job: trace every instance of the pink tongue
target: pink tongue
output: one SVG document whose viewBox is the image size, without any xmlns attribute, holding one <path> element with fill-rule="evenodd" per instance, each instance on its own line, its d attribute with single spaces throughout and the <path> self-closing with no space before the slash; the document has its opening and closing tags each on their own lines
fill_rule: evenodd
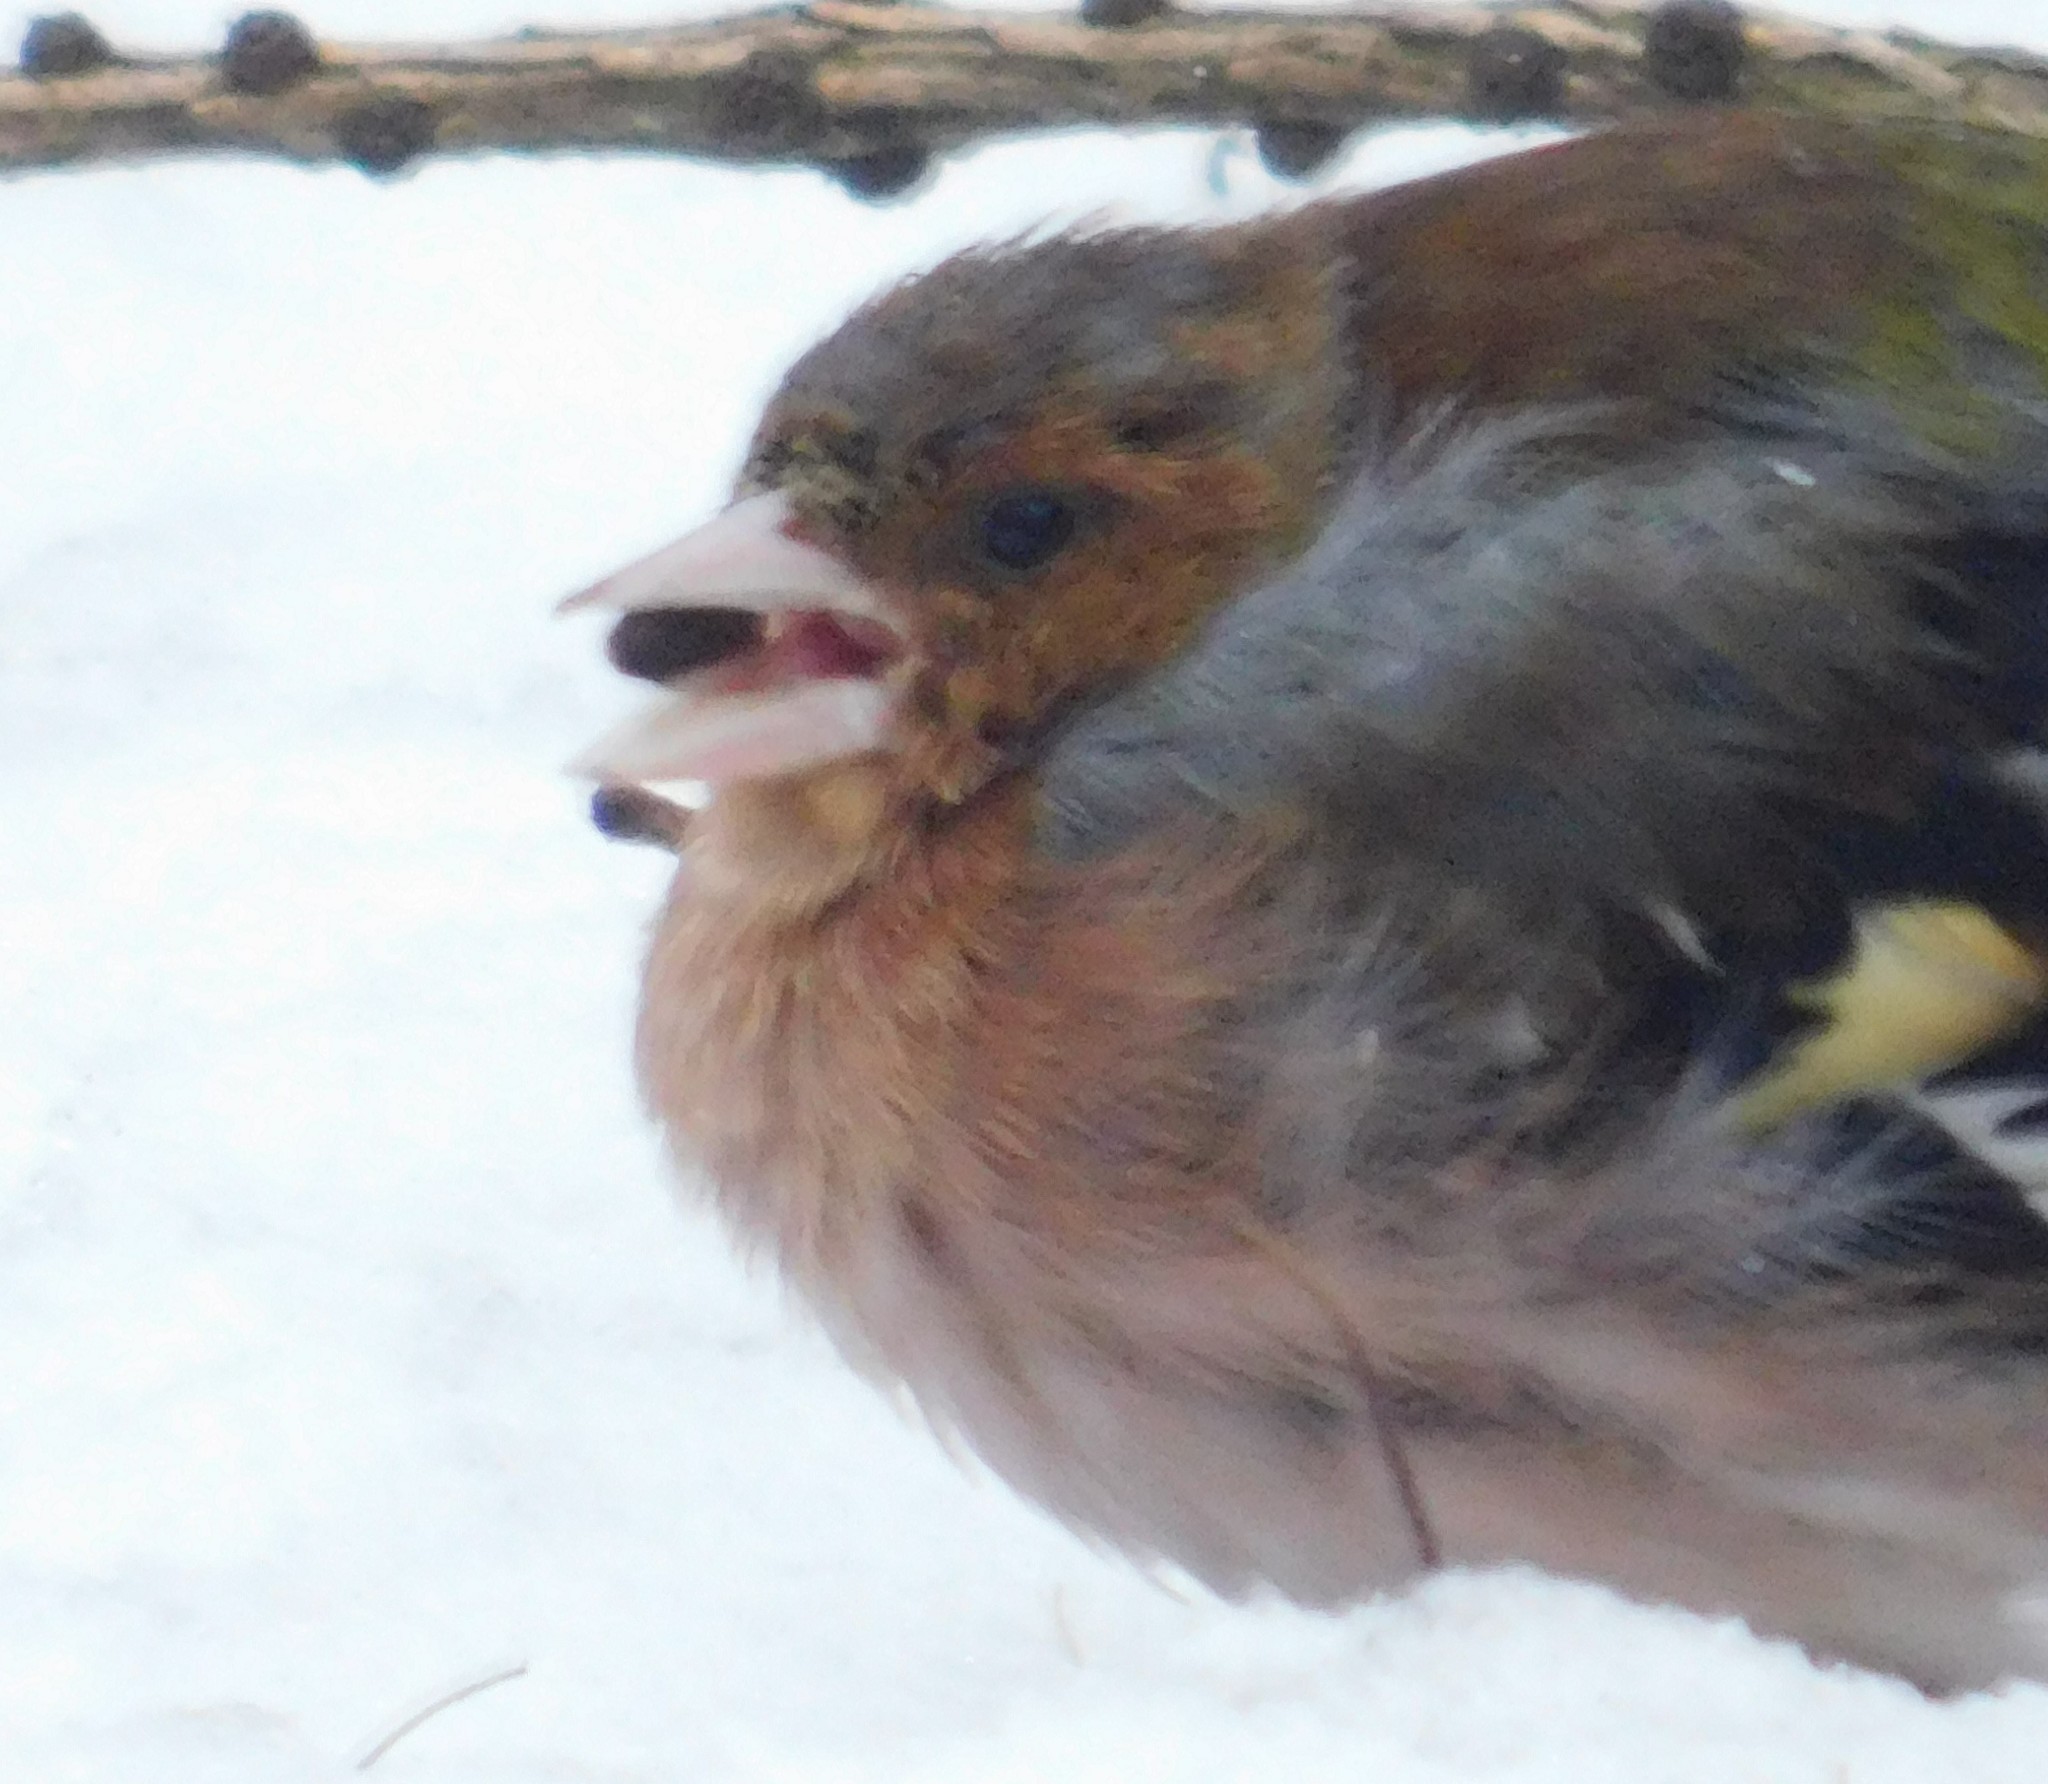
<svg viewBox="0 0 2048 1784">
<path fill-rule="evenodd" d="M 784 623 L 771 640 L 706 672 L 696 686 L 713 696 L 740 695 L 825 681 L 876 677 L 899 652 L 898 640 L 887 628 L 854 616 L 839 616 L 823 612 L 800 612 Z"/>
<path fill-rule="evenodd" d="M 772 678 L 829 679 L 870 676 L 894 654 L 894 640 L 884 629 L 822 613 L 806 613 L 796 616 L 766 649 L 767 665 Z"/>
</svg>

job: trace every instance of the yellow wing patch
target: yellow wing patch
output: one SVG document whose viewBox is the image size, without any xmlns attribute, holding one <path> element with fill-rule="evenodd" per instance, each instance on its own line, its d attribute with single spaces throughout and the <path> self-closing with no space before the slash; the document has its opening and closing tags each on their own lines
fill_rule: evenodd
<svg viewBox="0 0 2048 1784">
<path fill-rule="evenodd" d="M 1734 1120 L 1747 1133 L 1762 1133 L 1797 1113 L 1857 1094 L 1904 1087 L 1962 1062 L 2015 1030 L 2048 999 L 2048 961 L 1975 906 L 1957 902 L 1921 901 L 1875 908 L 1856 916 L 1852 957 L 1842 974 L 1789 993 L 1789 1001 L 1820 1016 L 1822 1023 L 1734 1101 Z"/>
</svg>

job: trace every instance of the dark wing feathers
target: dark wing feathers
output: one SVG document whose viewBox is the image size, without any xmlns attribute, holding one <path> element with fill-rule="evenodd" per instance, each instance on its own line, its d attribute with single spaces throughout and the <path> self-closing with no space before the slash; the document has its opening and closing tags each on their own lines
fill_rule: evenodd
<svg viewBox="0 0 2048 1784">
<path fill-rule="evenodd" d="M 1439 428 L 1374 460 L 1322 538 L 1295 565 L 1224 610 L 1177 662 L 1088 709 L 1053 740 L 1041 766 L 1046 848 L 1070 859 L 1123 849 L 1154 829 L 1290 812 L 1342 864 L 1404 859 L 1493 895 L 1554 935 L 1560 906 L 1643 918 L 1669 945 L 1606 962 L 1619 999 L 1663 1015 L 1630 1031 L 1671 1076 L 1717 1079 L 1759 1132 L 1802 1112 L 1863 1147 L 1876 1127 L 1895 1135 L 1883 1169 L 1898 1202 L 1864 1229 L 1871 1254 L 1944 1258 L 1969 1276 L 1992 1258 L 2048 1273 L 2048 1134 L 2048 1013 L 2048 873 L 2048 586 L 2048 449 L 2034 444 L 1987 470 L 1914 450 L 1878 415 L 1779 411 L 1657 444 L 1605 440 L 1599 414 L 1568 412 Z M 1950 1004 L 1980 971 L 2006 975 L 2010 948 L 2020 991 L 2000 977 L 1957 1034 Z M 1810 1071 L 1804 1044 L 1847 1031 L 1850 1061 Z M 1860 1052 L 1861 1029 L 1895 1022 L 1927 1033 Z M 1911 972 L 1884 978 L 1899 934 Z"/>
<path fill-rule="evenodd" d="M 1956 700 L 1957 665 L 1893 566 L 1928 521 L 1925 493 L 1904 478 L 1871 473 L 1817 428 L 1809 438 L 1735 432 L 1649 451 L 1600 438 L 1599 418 L 1565 413 L 1447 428 L 1374 460 L 1319 542 L 1287 571 L 1232 604 L 1182 658 L 1073 725 L 1043 764 L 1049 845 L 1077 856 L 1113 851 L 1166 815 L 1296 808 L 1366 850 L 1408 849 L 1482 879 L 1556 878 L 1637 904 L 1696 896 L 1714 910 L 1750 897 L 1757 851 L 1798 845 L 1805 803 L 1889 810 L 1914 801 L 1931 763 L 1912 743 L 1967 722 Z"/>
</svg>

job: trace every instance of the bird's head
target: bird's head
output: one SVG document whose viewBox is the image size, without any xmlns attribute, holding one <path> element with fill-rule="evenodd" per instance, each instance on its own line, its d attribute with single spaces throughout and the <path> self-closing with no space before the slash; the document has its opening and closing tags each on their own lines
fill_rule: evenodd
<svg viewBox="0 0 2048 1784">
<path fill-rule="evenodd" d="M 1328 264 L 1307 225 L 1071 234 L 967 253 L 879 297 L 795 365 L 759 424 L 730 506 L 707 524 L 568 602 L 617 612 L 608 651 L 616 667 L 666 690 L 658 707 L 591 753 L 586 770 L 612 788 L 688 780 L 711 788 L 714 804 L 811 815 L 855 845 L 864 825 L 957 809 L 1021 762 L 1060 715 L 1170 657 L 1219 604 L 1302 545 L 1325 505 L 1337 455 L 1336 320 Z"/>
</svg>

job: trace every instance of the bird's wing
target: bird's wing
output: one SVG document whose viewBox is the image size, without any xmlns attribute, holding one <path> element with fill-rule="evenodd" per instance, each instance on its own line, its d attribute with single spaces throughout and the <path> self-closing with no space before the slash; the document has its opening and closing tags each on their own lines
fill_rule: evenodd
<svg viewBox="0 0 2048 1784">
<path fill-rule="evenodd" d="M 1918 450 L 1873 412 L 1736 416 L 1682 441 L 1615 441 L 1585 412 L 1448 426 L 1376 460 L 1321 539 L 1298 562 L 1237 601 L 1175 663 L 1093 708 L 1055 741 L 1041 766 L 1046 848 L 1084 858 L 1128 847 L 1151 830 L 1285 813 L 1339 862 L 1411 858 L 1431 873 L 1539 911 L 1578 905 L 1634 915 L 1672 939 L 1667 963 L 1690 1003 L 1678 1032 L 1693 1061 L 1724 1073 L 1739 1121 L 1760 1132 L 1801 1111 L 1870 1095 L 1907 1096 L 1972 1150 L 2033 1189 L 2048 1188 L 2048 1140 L 2035 1104 L 2048 1090 L 2048 1041 L 2025 1042 L 2048 1009 L 2048 800 L 2039 752 L 2048 696 L 2048 450 L 2033 439 L 1989 469 Z"/>
</svg>

